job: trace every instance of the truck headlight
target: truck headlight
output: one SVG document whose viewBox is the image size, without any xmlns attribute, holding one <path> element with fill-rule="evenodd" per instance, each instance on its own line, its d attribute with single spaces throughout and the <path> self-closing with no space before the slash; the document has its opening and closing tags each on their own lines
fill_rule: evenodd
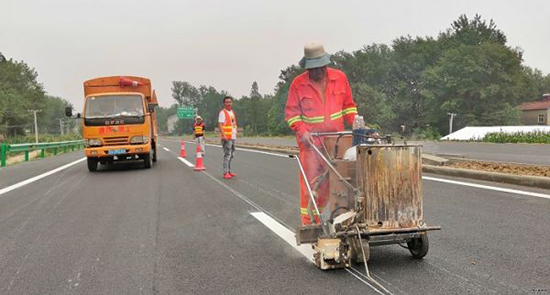
<svg viewBox="0 0 550 295">
<path fill-rule="evenodd" d="M 84 142 L 87 147 L 95 147 L 102 146 L 102 143 L 100 139 L 93 138 L 91 139 L 84 139 Z"/>
<path fill-rule="evenodd" d="M 148 136 L 135 136 L 131 138 L 130 143 L 131 144 L 147 144 L 149 139 Z"/>
</svg>

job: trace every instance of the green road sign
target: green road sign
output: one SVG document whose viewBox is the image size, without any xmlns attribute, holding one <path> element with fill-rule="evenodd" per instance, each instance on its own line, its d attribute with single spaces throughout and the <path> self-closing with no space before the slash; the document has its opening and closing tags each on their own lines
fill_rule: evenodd
<svg viewBox="0 0 550 295">
<path fill-rule="evenodd" d="M 194 117 L 195 113 L 195 112 L 194 108 L 190 107 L 179 107 L 177 111 L 178 118 L 188 119 L 192 119 Z"/>
</svg>

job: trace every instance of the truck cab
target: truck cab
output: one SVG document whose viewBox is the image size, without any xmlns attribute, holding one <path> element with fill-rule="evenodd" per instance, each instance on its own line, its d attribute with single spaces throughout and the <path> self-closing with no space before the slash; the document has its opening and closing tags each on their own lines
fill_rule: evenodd
<svg viewBox="0 0 550 295">
<path fill-rule="evenodd" d="M 85 154 L 87 158 L 89 171 L 96 171 L 99 164 L 107 164 L 118 161 L 143 161 L 145 168 L 150 168 L 157 159 L 157 145 L 158 135 L 155 108 L 158 104 L 155 92 L 151 88 L 151 81 L 146 78 L 131 76 L 113 76 L 93 79 L 84 82 L 85 102 L 82 114 L 82 130 L 85 146 Z"/>
</svg>

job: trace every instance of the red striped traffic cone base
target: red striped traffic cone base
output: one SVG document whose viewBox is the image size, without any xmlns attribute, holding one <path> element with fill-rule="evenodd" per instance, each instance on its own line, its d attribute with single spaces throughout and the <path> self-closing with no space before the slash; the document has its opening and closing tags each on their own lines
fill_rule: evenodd
<svg viewBox="0 0 550 295">
<path fill-rule="evenodd" d="M 202 151 L 200 145 L 197 145 L 196 154 L 196 161 L 194 169 L 196 171 L 201 171 L 205 170 L 204 163 L 203 165 Z"/>
</svg>

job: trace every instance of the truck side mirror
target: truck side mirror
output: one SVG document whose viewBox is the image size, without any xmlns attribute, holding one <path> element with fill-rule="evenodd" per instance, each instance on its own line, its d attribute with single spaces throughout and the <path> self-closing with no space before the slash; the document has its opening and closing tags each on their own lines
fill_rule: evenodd
<svg viewBox="0 0 550 295">
<path fill-rule="evenodd" d="M 72 107 L 68 106 L 65 109 L 65 115 L 68 117 L 72 117 Z"/>
<path fill-rule="evenodd" d="M 156 106 L 157 108 L 158 104 L 159 103 L 148 103 L 148 111 L 149 113 L 153 113 L 155 109 Z"/>
</svg>

